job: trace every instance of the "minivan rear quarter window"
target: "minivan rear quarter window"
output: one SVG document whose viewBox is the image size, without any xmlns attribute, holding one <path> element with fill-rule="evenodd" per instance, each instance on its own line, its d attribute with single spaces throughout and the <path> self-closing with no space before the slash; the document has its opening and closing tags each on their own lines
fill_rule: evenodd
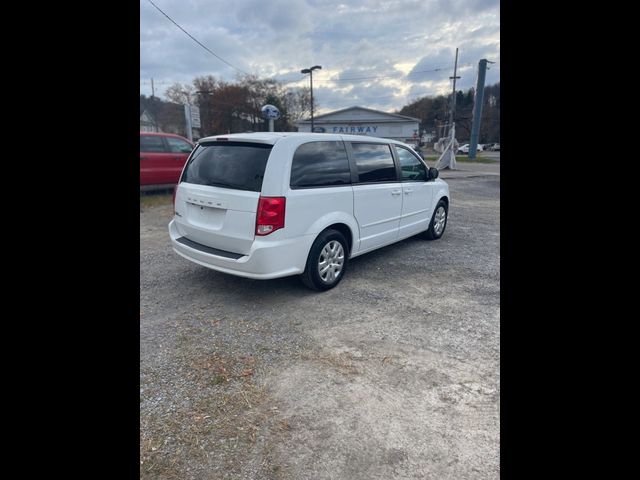
<svg viewBox="0 0 640 480">
<path fill-rule="evenodd" d="M 352 143 L 352 149 L 359 176 L 359 183 L 375 182 L 392 181 L 397 181 L 397 175 L 395 166 L 389 145 L 384 144 L 362 143 Z"/>
<path fill-rule="evenodd" d="M 314 187 L 347 185 L 351 183 L 349 163 L 343 141 L 323 141 L 321 142 L 312 142 L 301 145 L 295 152 L 292 162 L 290 182 L 291 188 L 305 188 Z"/>
<path fill-rule="evenodd" d="M 273 145 L 244 142 L 207 142 L 199 145 L 193 154 L 185 170 L 181 181 L 189 183 L 234 189 L 261 192 L 263 179 L 268 157 Z"/>
</svg>

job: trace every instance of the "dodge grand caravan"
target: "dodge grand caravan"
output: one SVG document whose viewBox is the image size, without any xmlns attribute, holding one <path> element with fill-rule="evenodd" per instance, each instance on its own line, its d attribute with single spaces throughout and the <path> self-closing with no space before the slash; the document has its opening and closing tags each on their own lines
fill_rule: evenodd
<svg viewBox="0 0 640 480">
<path fill-rule="evenodd" d="M 353 135 L 263 132 L 214 136 L 201 139 L 186 163 L 175 191 L 174 204 L 175 216 L 168 226 L 173 249 L 188 260 L 218 271 L 255 279 L 268 279 L 300 274 L 304 283 L 312 289 L 327 290 L 337 285 L 345 274 L 349 259 L 420 233 L 428 239 L 438 239 L 443 235 L 447 221 L 450 198 L 448 185 L 407 145 L 393 140 Z"/>
</svg>

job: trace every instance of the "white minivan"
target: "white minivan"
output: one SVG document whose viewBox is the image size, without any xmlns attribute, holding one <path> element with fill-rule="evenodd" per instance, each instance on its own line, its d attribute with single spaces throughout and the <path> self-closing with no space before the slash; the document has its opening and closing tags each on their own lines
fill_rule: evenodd
<svg viewBox="0 0 640 480">
<path fill-rule="evenodd" d="M 448 185 L 438 177 L 437 169 L 427 167 L 423 160 L 407 145 L 394 140 L 363 136 L 314 133 L 264 132 L 213 136 L 201 139 L 187 161 L 175 191 L 173 219 L 168 226 L 174 251 L 190 261 L 221 272 L 256 279 L 269 279 L 299 274 L 308 287 L 318 290 L 326 290 L 336 286 L 345 275 L 348 259 L 420 233 L 428 239 L 438 239 L 443 235 L 447 221 L 450 198 Z"/>
</svg>

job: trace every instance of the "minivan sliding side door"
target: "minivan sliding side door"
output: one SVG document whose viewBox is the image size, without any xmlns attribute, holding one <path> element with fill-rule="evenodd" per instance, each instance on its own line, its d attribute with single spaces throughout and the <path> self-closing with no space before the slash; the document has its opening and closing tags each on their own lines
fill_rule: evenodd
<svg viewBox="0 0 640 480">
<path fill-rule="evenodd" d="M 374 249 L 395 242 L 398 238 L 398 230 L 402 206 L 402 185 L 398 179 L 396 167 L 390 145 L 385 143 L 345 141 L 351 165 L 354 205 L 354 215 L 358 223 L 360 238 L 359 253 Z"/>
</svg>

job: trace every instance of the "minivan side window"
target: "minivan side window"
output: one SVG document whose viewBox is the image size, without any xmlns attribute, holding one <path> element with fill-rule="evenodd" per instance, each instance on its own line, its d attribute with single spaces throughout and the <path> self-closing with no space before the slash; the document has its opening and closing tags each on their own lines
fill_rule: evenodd
<svg viewBox="0 0 640 480">
<path fill-rule="evenodd" d="M 427 181 L 427 176 L 426 169 L 423 163 L 413 154 L 408 150 L 402 147 L 396 145 L 395 147 L 400 161 L 402 176 L 402 181 Z"/>
<path fill-rule="evenodd" d="M 359 182 L 374 182 L 397 181 L 396 169 L 389 145 L 385 144 L 369 143 L 352 143 L 352 149 L 359 177 Z"/>
<path fill-rule="evenodd" d="M 162 137 L 158 136 L 146 135 L 140 135 L 140 152 L 166 153 L 165 146 Z"/>
<path fill-rule="evenodd" d="M 290 183 L 291 188 L 302 188 L 347 185 L 351 183 L 349 162 L 344 145 L 342 141 L 323 141 L 306 143 L 298 147 L 293 157 L 291 170 Z"/>
<path fill-rule="evenodd" d="M 171 137 L 166 137 L 169 147 L 170 153 L 190 153 L 193 149 L 191 145 L 187 142 L 183 140 L 177 138 Z"/>
</svg>

